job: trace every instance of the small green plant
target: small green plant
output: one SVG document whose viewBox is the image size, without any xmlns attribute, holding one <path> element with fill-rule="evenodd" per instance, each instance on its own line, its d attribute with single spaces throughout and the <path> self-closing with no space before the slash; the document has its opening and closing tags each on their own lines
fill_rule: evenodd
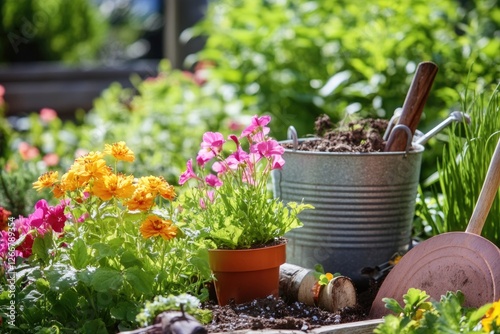
<svg viewBox="0 0 500 334">
<path fill-rule="evenodd" d="M 203 136 L 203 140 L 195 162 L 199 168 L 195 171 L 192 160 L 188 160 L 186 170 L 180 177 L 179 183 L 182 185 L 192 180 L 195 186 L 190 191 L 186 191 L 182 205 L 188 226 L 199 232 L 200 237 L 210 241 L 216 248 L 241 249 L 266 245 L 280 239 L 289 231 L 302 226 L 297 214 L 306 209 L 313 209 L 311 205 L 292 202 L 285 204 L 279 199 L 270 197 L 268 186 L 272 170 L 281 169 L 285 162 L 282 157 L 284 149 L 279 143 L 268 135 L 270 130 L 267 126 L 271 120 L 270 116 L 253 116 L 250 124 L 242 132 L 240 136 L 229 135 L 227 142 L 222 133 L 206 132 Z M 233 153 L 227 153 L 231 148 Z"/>
<path fill-rule="evenodd" d="M 145 327 L 152 324 L 158 314 L 167 311 L 183 311 L 195 317 L 200 323 L 205 324 L 209 323 L 211 321 L 212 317 L 211 311 L 199 308 L 201 304 L 199 299 L 191 295 L 185 294 L 180 295 L 170 295 L 166 297 L 162 296 L 156 296 L 153 301 L 147 301 L 141 311 L 137 316 L 137 320 L 141 326 Z"/>
<path fill-rule="evenodd" d="M 385 298 L 382 300 L 386 303 L 386 307 L 394 313 L 384 317 L 384 322 L 377 327 L 373 332 L 378 334 L 431 333 L 500 333 L 500 317 L 498 312 L 500 309 L 500 302 L 485 305 L 476 309 L 463 307 L 465 297 L 462 292 L 447 292 L 439 301 L 429 301 L 430 296 L 424 291 L 411 287 L 403 297 L 404 305 L 400 305 L 397 301 L 391 298 Z"/>
</svg>

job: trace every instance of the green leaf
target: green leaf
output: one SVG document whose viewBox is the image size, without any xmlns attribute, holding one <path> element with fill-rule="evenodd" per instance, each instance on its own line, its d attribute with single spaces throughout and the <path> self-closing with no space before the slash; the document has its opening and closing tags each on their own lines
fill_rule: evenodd
<svg viewBox="0 0 500 334">
<path fill-rule="evenodd" d="M 125 279 L 129 282 L 133 289 L 141 293 L 147 294 L 151 294 L 152 292 L 154 281 L 154 276 L 147 272 L 137 267 L 132 267 L 126 269 L 124 273 Z"/>
<path fill-rule="evenodd" d="M 71 248 L 70 257 L 72 265 L 77 269 L 82 269 L 86 267 L 86 266 L 89 262 L 90 258 L 87 247 L 85 243 L 82 239 L 77 239 L 73 244 Z"/>
<path fill-rule="evenodd" d="M 47 232 L 43 237 L 39 237 L 35 238 L 33 244 L 32 248 L 32 252 L 45 263 L 47 263 L 49 258 L 49 254 L 52 246 L 52 234 L 51 232 Z"/>
<path fill-rule="evenodd" d="M 136 305 L 130 301 L 122 301 L 124 302 L 120 302 L 115 306 L 111 308 L 110 313 L 112 317 L 118 320 L 131 321 L 135 321 L 135 319 L 138 312 L 139 314 L 139 309 L 137 305 Z"/>
<path fill-rule="evenodd" d="M 391 298 L 384 298 L 381 300 L 385 303 L 385 307 L 392 311 L 396 314 L 399 314 L 403 312 L 403 308 L 400 305 L 395 299 Z"/>
<path fill-rule="evenodd" d="M 85 322 L 85 323 L 82 328 L 82 333 L 85 334 L 108 334 L 105 323 L 100 319 L 96 319 L 89 321 Z"/>
<path fill-rule="evenodd" d="M 78 304 L 78 300 L 79 296 L 75 289 L 69 289 L 62 294 L 59 301 L 60 301 L 61 305 L 67 310 L 75 310 Z"/>
<path fill-rule="evenodd" d="M 80 282 L 81 282 L 87 286 L 91 286 L 92 275 L 95 273 L 96 269 L 95 267 L 88 267 L 83 270 L 78 272 L 77 272 L 76 276 Z"/>
<path fill-rule="evenodd" d="M 99 259 L 106 257 L 113 256 L 115 253 L 113 249 L 110 245 L 102 243 L 94 243 L 92 247 L 97 251 L 96 258 Z"/>
<path fill-rule="evenodd" d="M 120 263 L 126 268 L 127 268 L 135 266 L 142 266 L 142 262 L 138 259 L 134 253 L 135 252 L 129 251 L 131 250 L 126 250 L 122 255 L 120 259 Z"/>
<path fill-rule="evenodd" d="M 52 267 L 46 271 L 46 278 L 50 285 L 51 290 L 55 291 L 60 292 L 64 291 L 74 286 L 78 281 L 76 276 L 76 272 L 72 266 L 57 265 Z"/>
<path fill-rule="evenodd" d="M 117 270 L 109 268 L 98 268 L 92 276 L 91 281 L 91 285 L 96 291 L 101 292 L 106 292 L 110 290 L 116 290 L 120 289 L 123 283 L 123 278 L 121 273 Z"/>
</svg>

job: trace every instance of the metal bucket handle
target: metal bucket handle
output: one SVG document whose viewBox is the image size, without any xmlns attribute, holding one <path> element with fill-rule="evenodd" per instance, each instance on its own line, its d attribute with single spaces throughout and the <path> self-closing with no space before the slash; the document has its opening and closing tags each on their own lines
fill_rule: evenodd
<svg viewBox="0 0 500 334">
<path fill-rule="evenodd" d="M 409 127 L 403 124 L 398 124 L 400 125 L 397 125 L 392 128 L 392 132 L 394 132 L 398 130 L 402 130 L 406 132 L 407 137 L 407 141 L 405 153 L 405 158 L 409 151 L 412 145 L 413 136 L 412 132 Z"/>
<path fill-rule="evenodd" d="M 292 140 L 293 145 L 293 149 L 295 152 L 298 148 L 298 135 L 296 130 L 294 126 L 289 126 L 288 130 L 287 131 L 287 138 L 290 140 Z"/>
</svg>

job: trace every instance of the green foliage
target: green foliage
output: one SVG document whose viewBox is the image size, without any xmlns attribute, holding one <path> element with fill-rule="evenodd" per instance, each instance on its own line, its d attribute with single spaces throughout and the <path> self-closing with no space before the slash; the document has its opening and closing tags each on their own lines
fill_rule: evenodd
<svg viewBox="0 0 500 334">
<path fill-rule="evenodd" d="M 424 291 L 418 289 L 410 288 L 407 293 L 403 296 L 404 306 L 400 305 L 397 301 L 391 298 L 385 298 L 382 300 L 386 303 L 386 307 L 394 313 L 384 317 L 384 321 L 373 332 L 379 334 L 430 333 L 483 333 L 481 320 L 493 304 L 487 304 L 477 309 L 463 307 L 465 297 L 462 292 L 448 292 L 442 296 L 439 302 L 435 301 L 428 301 L 429 297 Z M 490 333 L 500 333 L 495 330 Z"/>
<path fill-rule="evenodd" d="M 38 194 L 32 187 L 32 182 L 38 177 L 40 170 L 35 163 L 19 161 L 15 162 L 11 159 L 9 169 L 4 168 L 0 169 L 0 206 L 12 213 L 11 216 L 16 217 L 22 215 L 26 216 L 32 209 L 35 202 L 42 198 L 43 194 Z"/>
<path fill-rule="evenodd" d="M 0 26 L 1 37 L 0 42 L 0 62 L 11 62 L 31 60 L 44 61 L 60 60 L 73 63 L 79 62 L 83 59 L 91 59 L 96 56 L 104 41 L 105 32 L 107 27 L 93 4 L 87 0 L 62 1 L 58 0 L 36 0 L 28 1 L 6 0 L 0 6 L 1 19 Z"/>
<path fill-rule="evenodd" d="M 295 126 L 302 137 L 313 132 L 314 121 L 319 114 L 327 114 L 336 122 L 351 112 L 362 116 L 390 117 L 395 109 L 402 106 L 417 64 L 430 59 L 440 67 L 419 127 L 424 132 L 459 105 L 459 93 L 465 90 L 464 80 L 471 69 L 470 82 L 480 86 L 496 83 L 500 67 L 500 41 L 495 36 L 500 24 L 500 8 L 497 1 L 460 2 L 456 1 L 424 0 L 398 1 L 375 0 L 362 5 L 354 1 L 264 0 L 218 0 L 211 1 L 206 19 L 193 29 L 193 33 L 208 36 L 206 47 L 196 55 L 196 59 L 213 61 L 216 65 L 212 71 L 214 76 L 231 85 L 246 109 L 255 112 L 272 114 L 277 123 L 274 136 L 284 140 L 289 125 Z M 422 174 L 425 178 L 435 170 L 435 154 L 432 149 L 425 152 Z M 460 3 L 467 3 L 467 8 L 460 7 Z M 428 145 L 435 146 L 437 142 L 431 141 Z"/>
<path fill-rule="evenodd" d="M 432 229 L 433 234 L 437 234 L 452 231 L 464 231 L 471 217 L 485 179 L 492 155 L 500 137 L 500 119 L 498 115 L 500 108 L 500 85 L 493 90 L 471 95 L 465 95 L 463 101 L 463 108 L 471 115 L 471 124 L 467 126 L 457 125 L 452 125 L 447 144 L 443 149 L 442 158 L 439 159 L 437 176 L 439 180 L 439 191 L 435 190 L 427 200 L 427 205 L 422 206 L 420 211 L 424 220 Z M 483 236 L 500 246 L 500 200 L 500 196 L 496 196 L 482 231 Z M 442 210 L 441 214 L 435 214 L 436 206 L 438 211 Z"/>
</svg>

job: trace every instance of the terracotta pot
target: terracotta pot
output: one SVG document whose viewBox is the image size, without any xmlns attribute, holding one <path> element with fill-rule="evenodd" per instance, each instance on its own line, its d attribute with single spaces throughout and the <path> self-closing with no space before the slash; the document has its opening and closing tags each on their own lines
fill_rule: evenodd
<svg viewBox="0 0 500 334">
<path fill-rule="evenodd" d="M 232 299 L 238 304 L 273 295 L 277 297 L 279 293 L 279 273 L 280 265 L 286 262 L 286 242 L 275 246 L 254 249 L 236 250 L 231 250 L 217 249 L 209 250 L 209 260 L 210 266 L 215 277 L 215 288 L 219 305 L 223 306 L 229 303 Z"/>
</svg>

